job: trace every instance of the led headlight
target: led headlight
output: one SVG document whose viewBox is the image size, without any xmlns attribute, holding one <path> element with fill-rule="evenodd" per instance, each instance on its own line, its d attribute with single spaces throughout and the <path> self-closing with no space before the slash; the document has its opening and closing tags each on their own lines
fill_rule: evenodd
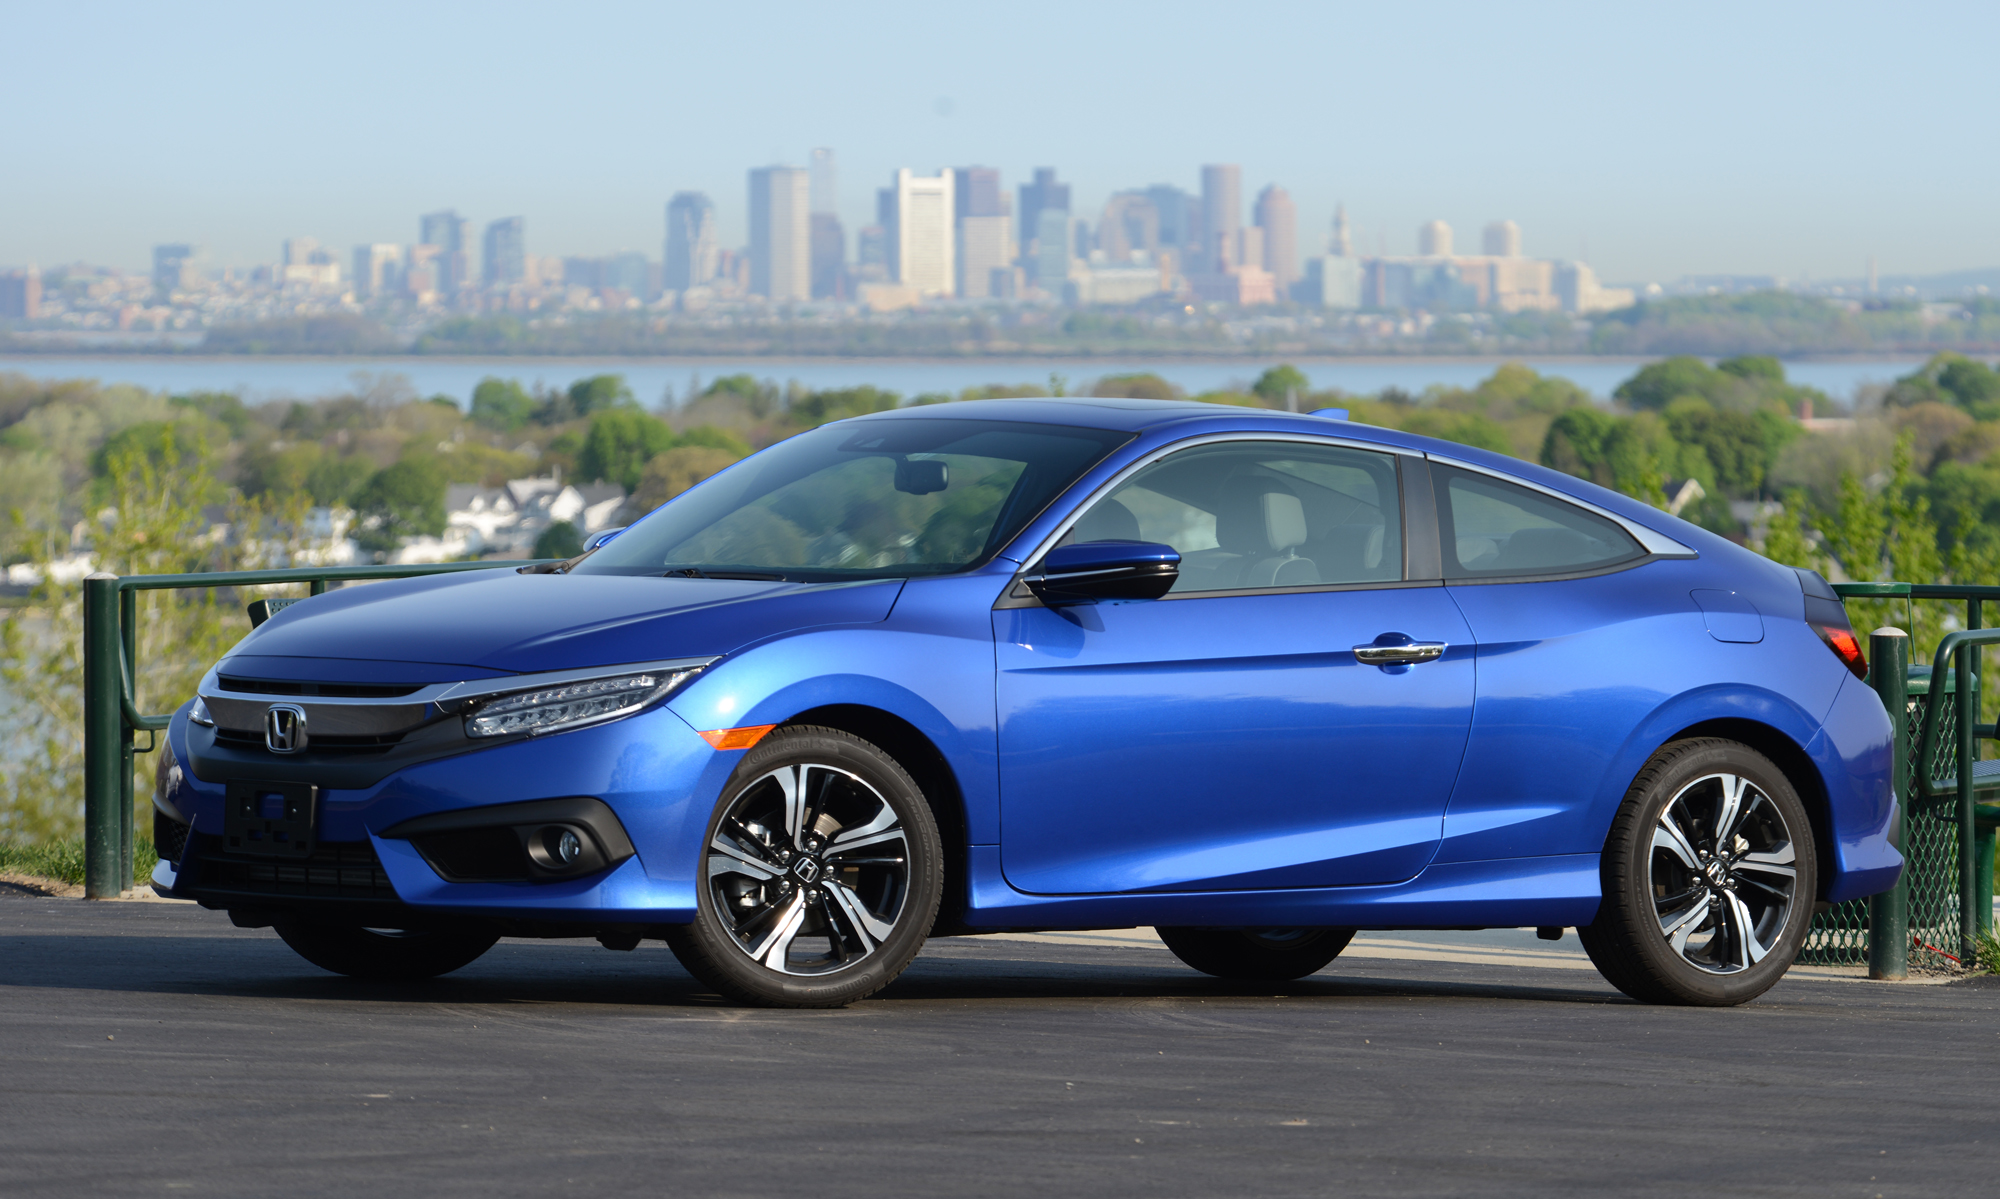
<svg viewBox="0 0 2000 1199">
<path fill-rule="evenodd" d="M 502 696 L 484 703 L 465 720 L 465 732 L 473 738 L 556 732 L 632 713 L 673 691 L 700 672 L 696 669 L 659 671 L 592 679 Z"/>
</svg>

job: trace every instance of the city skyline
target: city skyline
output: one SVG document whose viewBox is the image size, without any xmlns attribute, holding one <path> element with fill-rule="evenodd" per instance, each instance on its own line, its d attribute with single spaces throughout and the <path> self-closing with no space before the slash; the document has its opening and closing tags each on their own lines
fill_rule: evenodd
<svg viewBox="0 0 2000 1199">
<path fill-rule="evenodd" d="M 1300 48 L 1268 69 L 1218 76 L 1184 69 L 1210 59 L 1175 20 L 1134 21 L 1117 5 L 1080 9 L 1026 2 L 1022 27 L 1055 18 L 1069 40 L 1107 64 L 1166 63 L 1167 70 L 1063 70 L 998 38 L 935 54 L 971 18 L 891 2 L 839 22 L 805 6 L 759 15 L 607 5 L 579 14 L 446 7 L 309 6 L 253 21 L 232 5 L 130 15 L 110 27 L 57 7 L 17 13 L 14 32 L 37 51 L 12 68 L 23 93 L 63 99 L 0 131 L 0 161 L 32 184 L 0 195 L 0 265 L 91 261 L 141 270 L 154 243 L 203 243 L 215 264 L 248 267 L 303 229 L 334 247 L 404 239 L 407 213 L 454 205 L 476 227 L 526 213 L 540 246 L 567 254 L 658 253 L 660 203 L 680 191 L 716 198 L 720 245 L 748 244 L 748 214 L 730 202 L 750 164 L 808 165 L 812 146 L 840 152 L 838 216 L 850 232 L 871 223 L 872 190 L 894 170 L 980 161 L 1017 180 L 1056 164 L 1083 211 L 1098 212 L 1114 192 L 1158 182 L 1197 191 L 1199 162 L 1239 162 L 1248 200 L 1266 181 L 1281 181 L 1296 207 L 1304 254 L 1345 202 L 1357 253 L 1404 252 L 1408 228 L 1441 217 L 1470 240 L 1498 212 L 1527 229 L 1526 254 L 1594 260 L 1608 279 L 1667 279 L 1691 273 L 1859 276 L 1871 255 L 1885 274 L 1937 272 L 2000 263 L 2000 232 L 1983 219 L 2000 167 L 1962 149 L 1969 114 L 1981 110 L 1977 49 L 2000 20 L 1977 6 L 1936 7 L 1885 22 L 1862 6 L 1682 7 L 1669 18 L 1560 4 L 1525 14 L 1445 7 L 1369 10 L 1274 4 L 1258 14 Z M 425 72 L 370 49 L 388 27 L 405 43 L 452 48 Z M 735 53 L 657 57 L 667 42 L 756 49 L 761 67 L 746 76 Z M 550 91 L 544 66 L 590 60 L 589 86 Z M 1496 87 L 1504 65 L 1526 62 L 1547 87 Z M 519 61 L 519 81 L 468 86 L 487 64 Z M 1911 163 L 1952 162 L 1951 172 L 1913 181 Z M 277 53 L 291 70 L 262 68 Z"/>
</svg>

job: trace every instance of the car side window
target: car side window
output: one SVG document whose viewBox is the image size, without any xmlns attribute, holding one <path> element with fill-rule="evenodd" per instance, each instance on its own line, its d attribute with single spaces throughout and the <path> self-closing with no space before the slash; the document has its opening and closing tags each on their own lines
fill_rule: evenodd
<svg viewBox="0 0 2000 1199">
<path fill-rule="evenodd" d="M 1394 581 L 1402 579 L 1403 555 L 1397 468 L 1393 455 L 1299 442 L 1230 442 L 1186 449 L 1147 466 L 1091 507 L 1062 541 L 1135 540 L 1169 544 L 1182 555 L 1180 573 L 1173 594 Z"/>
<path fill-rule="evenodd" d="M 1486 476 L 1432 463 L 1432 475 L 1437 498 L 1445 578 L 1454 579 L 1530 577 L 1580 573 L 1642 558 L 1646 551 L 1616 522 L 1539 492 Z"/>
</svg>

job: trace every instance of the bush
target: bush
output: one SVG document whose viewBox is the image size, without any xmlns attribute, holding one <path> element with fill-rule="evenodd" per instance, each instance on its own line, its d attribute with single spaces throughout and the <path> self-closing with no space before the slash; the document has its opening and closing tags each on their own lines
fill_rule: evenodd
<svg viewBox="0 0 2000 1199">
<path fill-rule="evenodd" d="M 540 559 L 566 559 L 575 557 L 583 552 L 582 535 L 573 523 L 566 521 L 553 522 L 537 537 L 531 556 Z"/>
</svg>

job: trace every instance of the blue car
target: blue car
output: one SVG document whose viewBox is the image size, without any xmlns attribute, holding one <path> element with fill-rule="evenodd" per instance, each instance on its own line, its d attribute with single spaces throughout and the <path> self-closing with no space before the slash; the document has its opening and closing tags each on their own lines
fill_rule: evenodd
<svg viewBox="0 0 2000 1199">
<path fill-rule="evenodd" d="M 1361 928 L 1572 927 L 1607 980 L 1640 1001 L 1726 1006 L 1760 995 L 1795 958 L 1817 905 L 1873 894 L 1896 881 L 1890 727 L 1842 604 L 1825 582 L 1593 484 L 1491 453 L 1320 415 L 1120 399 L 1028 399 L 923 406 L 836 422 L 776 444 L 709 479 L 572 561 L 342 588 L 283 608 L 218 662 L 171 724 L 156 791 L 157 889 L 275 931 L 311 963 L 349 976 L 419 978 L 463 967 L 504 937 L 593 938 L 614 950 L 661 938 L 706 985 L 739 1002 L 794 1006 L 844 1005 L 889 984 L 933 935 L 1150 926 L 1188 966 L 1227 979 L 1284 980 L 1321 970 Z"/>
</svg>

